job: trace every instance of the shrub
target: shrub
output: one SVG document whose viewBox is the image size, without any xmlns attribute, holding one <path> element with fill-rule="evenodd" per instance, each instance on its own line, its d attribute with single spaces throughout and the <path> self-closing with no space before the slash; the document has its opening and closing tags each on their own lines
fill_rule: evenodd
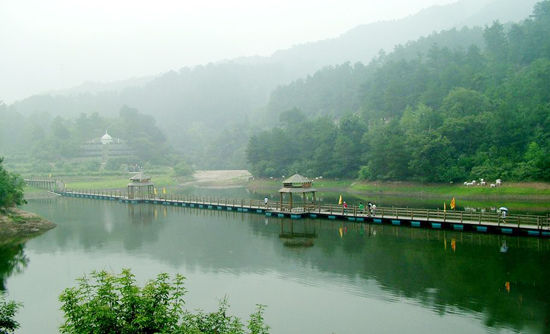
<svg viewBox="0 0 550 334">
<path fill-rule="evenodd" d="M 3 159 L 4 158 L 0 158 L 0 209 L 4 209 L 10 207 L 14 205 L 19 205 L 24 203 L 24 197 L 23 193 L 24 181 L 18 176 L 5 170 L 2 165 Z"/>
<path fill-rule="evenodd" d="M 192 313 L 184 309 L 184 296 L 186 291 L 183 285 L 184 277 L 178 274 L 172 281 L 166 273 L 159 274 L 156 279 L 147 282 L 143 288 L 136 285 L 135 277 L 128 269 L 124 269 L 120 275 L 113 275 L 104 271 L 91 273 L 90 278 L 84 277 L 78 280 L 78 287 L 68 288 L 61 294 L 60 299 L 65 316 L 65 322 L 60 329 L 62 333 L 193 333 L 242 334 L 246 333 L 255 334 L 266 334 L 269 328 L 264 324 L 263 313 L 264 307 L 260 305 L 256 313 L 252 315 L 247 327 L 249 331 L 245 331 L 243 323 L 236 317 L 227 315 L 228 305 L 225 299 L 221 302 L 217 312 L 207 313 L 200 311 Z"/>
<path fill-rule="evenodd" d="M 19 327 L 19 323 L 13 319 L 21 304 L 17 303 L 13 301 L 6 301 L 4 296 L 5 295 L 1 294 L 0 299 L 0 334 L 6 334 L 13 333 Z"/>
</svg>

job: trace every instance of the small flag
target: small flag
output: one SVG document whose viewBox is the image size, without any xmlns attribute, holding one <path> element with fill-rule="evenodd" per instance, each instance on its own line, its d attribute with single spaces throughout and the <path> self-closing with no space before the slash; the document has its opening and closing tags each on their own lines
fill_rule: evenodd
<svg viewBox="0 0 550 334">
<path fill-rule="evenodd" d="M 166 194 L 166 189 L 164 186 L 162 190 L 163 194 Z"/>
<path fill-rule="evenodd" d="M 454 210 L 456 206 L 455 199 L 454 197 L 453 197 L 450 203 L 450 207 L 453 211 Z"/>
<path fill-rule="evenodd" d="M 158 189 L 154 188 L 154 194 L 157 195 L 157 190 Z"/>
<path fill-rule="evenodd" d="M 444 202 L 444 212 L 446 212 L 446 202 Z"/>
<path fill-rule="evenodd" d="M 342 195 L 340 195 L 338 204 L 341 205 L 343 202 Z"/>
</svg>

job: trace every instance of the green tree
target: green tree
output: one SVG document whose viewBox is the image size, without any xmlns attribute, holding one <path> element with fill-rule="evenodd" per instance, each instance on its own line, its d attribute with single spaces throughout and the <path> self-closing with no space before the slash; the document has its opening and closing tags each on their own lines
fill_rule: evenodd
<svg viewBox="0 0 550 334">
<path fill-rule="evenodd" d="M 24 204 L 24 196 L 23 192 L 24 182 L 20 177 L 5 170 L 2 165 L 3 159 L 4 158 L 0 158 L 0 210 L 4 210 L 9 207 L 16 205 Z"/>
<path fill-rule="evenodd" d="M 156 279 L 147 282 L 143 288 L 137 285 L 134 276 L 129 269 L 124 269 L 120 275 L 113 275 L 104 271 L 91 273 L 89 277 L 84 277 L 78 280 L 78 286 L 65 289 L 59 298 L 62 303 L 61 308 L 65 315 L 65 323 L 60 327 L 61 333 L 119 333 L 123 334 L 144 333 L 189 333 L 198 334 L 202 333 L 261 334 L 267 333 L 269 327 L 263 323 L 263 306 L 259 306 L 257 312 L 252 315 L 248 325 L 249 331 L 246 331 L 241 321 L 236 317 L 227 315 L 228 305 L 224 299 L 221 303 L 217 312 L 207 313 L 200 311 L 196 313 L 192 313 L 184 309 L 184 296 L 186 291 L 183 285 L 184 277 L 178 274 L 172 281 L 167 273 L 159 274 Z"/>
<path fill-rule="evenodd" d="M 508 40 L 506 35 L 504 31 L 504 27 L 499 21 L 495 21 L 490 27 L 486 27 L 483 34 L 488 52 L 491 57 L 498 61 L 505 61 L 508 54 Z"/>
</svg>

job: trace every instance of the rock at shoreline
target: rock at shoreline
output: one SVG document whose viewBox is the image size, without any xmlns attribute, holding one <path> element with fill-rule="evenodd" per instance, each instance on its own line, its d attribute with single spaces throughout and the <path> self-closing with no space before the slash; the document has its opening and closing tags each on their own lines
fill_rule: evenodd
<svg viewBox="0 0 550 334">
<path fill-rule="evenodd" d="M 4 244 L 31 238 L 55 227 L 55 224 L 33 213 L 28 212 L 15 208 L 10 208 L 5 212 L 0 214 L 0 244 Z"/>
</svg>

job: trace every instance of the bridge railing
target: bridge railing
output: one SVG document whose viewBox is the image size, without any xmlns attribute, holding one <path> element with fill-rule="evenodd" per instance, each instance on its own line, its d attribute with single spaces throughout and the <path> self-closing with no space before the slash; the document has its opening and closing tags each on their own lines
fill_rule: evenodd
<svg viewBox="0 0 550 334">
<path fill-rule="evenodd" d="M 260 209 L 290 213 L 318 213 L 340 215 L 356 217 L 371 217 L 429 221 L 461 223 L 471 223 L 485 224 L 527 226 L 541 228 L 550 226 L 550 216 L 530 215 L 508 215 L 504 218 L 500 214 L 492 212 L 478 212 L 432 209 L 386 207 L 378 207 L 372 211 L 365 207 L 361 209 L 356 205 L 350 205 L 345 209 L 343 205 L 329 204 L 315 204 L 293 203 L 294 207 L 290 210 L 290 202 L 268 201 L 267 206 L 263 200 L 247 199 L 223 199 L 215 197 L 211 197 L 171 194 L 162 194 L 149 197 L 137 197 L 133 199 L 140 200 L 145 199 L 163 201 L 176 201 L 207 205 L 239 207 L 253 209 Z M 65 189 L 65 193 L 82 194 L 96 196 L 102 196 L 118 198 L 127 198 L 127 192 L 122 190 Z"/>
<path fill-rule="evenodd" d="M 522 226 L 520 225 L 531 225 L 537 227 L 541 227 L 550 226 L 550 218 L 547 216 L 533 215 L 524 215 L 520 214 L 514 215 L 507 215 L 504 219 L 500 213 L 488 212 L 479 212 L 448 210 L 387 207 L 378 207 L 372 211 L 366 207 L 361 209 L 355 205 L 350 205 L 346 208 L 342 205 L 335 205 L 320 204 L 307 206 L 307 212 L 314 212 L 363 217 L 370 217 L 389 218 L 413 220 L 417 219 L 428 221 L 436 221 L 464 223 L 487 223 L 499 225 L 501 224 Z"/>
</svg>

